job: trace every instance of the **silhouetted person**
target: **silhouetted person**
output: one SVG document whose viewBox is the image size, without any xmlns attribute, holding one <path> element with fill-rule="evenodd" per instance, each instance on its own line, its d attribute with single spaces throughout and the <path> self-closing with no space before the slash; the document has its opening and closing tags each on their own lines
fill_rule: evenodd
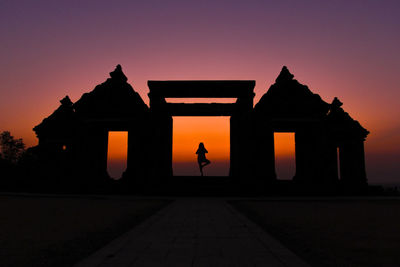
<svg viewBox="0 0 400 267">
<path fill-rule="evenodd" d="M 199 146 L 196 152 L 196 153 L 198 156 L 198 162 L 201 174 L 202 177 L 203 175 L 203 167 L 210 164 L 211 162 L 207 159 L 206 158 L 205 154 L 209 152 L 205 149 L 205 148 L 203 143 L 201 142 L 200 141 Z"/>
</svg>

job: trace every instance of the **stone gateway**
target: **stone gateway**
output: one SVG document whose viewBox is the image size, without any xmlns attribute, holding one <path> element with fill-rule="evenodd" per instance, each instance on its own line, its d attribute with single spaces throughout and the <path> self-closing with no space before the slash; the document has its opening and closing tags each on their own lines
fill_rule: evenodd
<svg viewBox="0 0 400 267">
<path fill-rule="evenodd" d="M 47 175 L 57 174 L 61 177 L 89 186 L 97 181 L 110 179 L 107 172 L 108 131 L 128 131 L 128 147 L 127 168 L 121 179 L 138 186 L 156 184 L 166 177 L 173 177 L 172 160 L 172 116 L 230 116 L 230 170 L 229 174 L 233 181 L 244 183 L 252 181 L 273 181 L 277 179 L 275 169 L 274 132 L 295 132 L 295 150 L 296 172 L 293 178 L 293 182 L 305 184 L 341 184 L 353 187 L 361 187 L 367 185 L 364 156 L 364 142 L 369 132 L 343 110 L 341 101 L 335 97 L 330 104 L 326 102 L 304 85 L 298 82 L 285 66 L 274 83 L 254 107 L 253 102 L 255 81 L 233 80 L 169 81 L 148 81 L 150 108 L 127 81 L 119 64 L 107 80 L 73 103 L 68 96 L 62 99 L 60 107 L 33 129 L 39 139 L 38 154 Z M 168 103 L 165 98 L 236 98 L 236 103 Z"/>
</svg>

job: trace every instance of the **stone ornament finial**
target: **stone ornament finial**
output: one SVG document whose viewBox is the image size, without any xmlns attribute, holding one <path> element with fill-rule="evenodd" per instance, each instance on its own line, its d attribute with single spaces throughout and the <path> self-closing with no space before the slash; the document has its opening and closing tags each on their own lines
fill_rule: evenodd
<svg viewBox="0 0 400 267">
<path fill-rule="evenodd" d="M 334 97 L 334 99 L 331 104 L 332 109 L 336 109 L 340 108 L 343 104 L 337 97 Z"/>
<path fill-rule="evenodd" d="M 66 96 L 62 99 L 61 98 L 60 103 L 64 106 L 72 106 L 73 104 L 68 95 Z"/>
<path fill-rule="evenodd" d="M 112 79 L 117 80 L 124 82 L 127 82 L 128 79 L 127 78 L 123 72 L 122 73 L 122 68 L 120 64 L 118 64 L 113 72 L 110 72 L 110 75 Z"/>
<path fill-rule="evenodd" d="M 276 81 L 277 83 L 290 81 L 293 80 L 294 76 L 295 75 L 291 74 L 286 66 L 283 66 L 283 67 L 280 73 L 276 79 Z"/>
</svg>

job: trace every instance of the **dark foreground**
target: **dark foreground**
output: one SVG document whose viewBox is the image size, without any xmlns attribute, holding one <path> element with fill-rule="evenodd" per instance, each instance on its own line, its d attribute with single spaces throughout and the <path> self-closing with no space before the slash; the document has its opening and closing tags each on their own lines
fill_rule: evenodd
<svg viewBox="0 0 400 267">
<path fill-rule="evenodd" d="M 266 233 L 235 210 L 222 198 L 208 198 L 193 197 L 189 198 L 178 198 L 173 203 L 130 231 L 100 250 L 79 262 L 75 267 L 125 266 L 144 267 L 164 267 L 168 266 L 175 267 L 183 266 L 204 267 L 224 267 L 228 266 L 241 267 L 247 266 L 274 267 L 310 267 L 304 261 L 274 240 Z"/>
<path fill-rule="evenodd" d="M 105 245 L 118 236 L 127 231 L 170 202 L 166 200 L 148 199 L 137 199 L 130 197 L 119 198 L 115 197 L 65 196 L 0 195 L 0 266 L 70 266 L 82 258 Z"/>
<path fill-rule="evenodd" d="M 282 198 L 268 198 L 236 199 L 229 202 L 249 218 L 257 223 L 284 245 L 306 261 L 315 266 L 400 266 L 400 198 L 375 198 L 371 197 L 343 198 Z M 0 266 L 70 266 L 104 246 L 112 240 L 131 229 L 137 224 L 167 205 L 172 200 L 113 196 L 90 196 L 0 195 Z M 226 235 L 230 220 L 221 222 L 221 227 L 215 234 Z M 210 214 L 203 204 L 192 209 L 196 214 Z M 198 217 L 187 211 L 182 211 L 187 214 L 185 221 L 191 221 Z M 218 216 L 208 215 L 207 220 L 217 220 Z M 227 198 L 218 198 L 222 204 Z M 203 197 L 203 202 L 211 198 Z"/>
<path fill-rule="evenodd" d="M 260 225 L 269 233 L 298 255 L 314 266 L 400 266 L 400 199 L 355 199 L 324 199 L 313 200 L 301 199 L 291 200 L 287 199 L 271 200 L 233 201 L 234 206 Z"/>
</svg>

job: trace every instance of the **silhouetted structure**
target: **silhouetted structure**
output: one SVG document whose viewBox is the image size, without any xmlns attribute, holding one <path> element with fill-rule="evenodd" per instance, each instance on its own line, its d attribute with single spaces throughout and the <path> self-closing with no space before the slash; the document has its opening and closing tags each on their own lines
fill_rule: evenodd
<svg viewBox="0 0 400 267">
<path fill-rule="evenodd" d="M 149 109 L 140 97 L 127 82 L 127 78 L 123 73 L 119 64 L 114 71 L 110 73 L 111 78 L 96 87 L 89 93 L 85 93 L 77 102 L 72 103 L 68 96 L 61 100 L 61 105 L 57 110 L 34 129 L 39 140 L 40 153 L 55 178 L 62 174 L 69 173 L 73 177 L 85 177 L 88 186 L 94 183 L 93 179 L 108 177 L 107 169 L 108 131 L 128 131 L 128 167 L 124 175 L 136 177 L 143 177 L 148 169 L 146 159 L 149 128 Z"/>
<path fill-rule="evenodd" d="M 330 183 L 338 181 L 339 176 L 342 182 L 355 185 L 366 185 L 366 177 L 364 155 L 364 141 L 369 132 L 347 114 L 341 107 L 342 103 L 336 98 L 329 104 L 322 100 L 320 96 L 311 92 L 308 87 L 299 83 L 285 66 L 274 83 L 263 96 L 254 108 L 253 129 L 255 143 L 253 152 L 254 158 L 253 175 L 270 179 L 276 179 L 274 160 L 274 132 L 295 132 L 295 143 L 296 173 L 293 179 L 300 182 L 319 183 Z M 337 153 L 339 154 L 340 165 L 337 160 Z"/>
<path fill-rule="evenodd" d="M 230 116 L 230 175 L 243 182 L 250 181 L 273 181 L 277 179 L 275 169 L 274 132 L 295 132 L 296 173 L 292 180 L 300 183 L 313 184 L 330 184 L 340 182 L 354 186 L 366 185 L 366 178 L 364 158 L 364 141 L 369 132 L 347 114 L 342 108 L 342 104 L 336 97 L 330 104 L 322 100 L 320 96 L 311 92 L 307 86 L 300 84 L 285 66 L 274 83 L 253 108 L 254 88 L 256 81 L 148 81 L 149 90 L 150 109 L 128 83 L 119 64 L 107 80 L 92 91 L 83 95 L 77 102 L 72 103 L 68 96 L 61 100 L 61 106 L 34 129 L 39 139 L 38 151 L 44 165 L 52 167 L 47 172 L 78 177 L 89 186 L 100 177 L 107 177 L 107 154 L 108 132 L 117 130 L 128 131 L 128 156 L 127 169 L 123 176 L 124 180 L 139 184 L 147 183 L 152 184 L 160 182 L 163 177 L 173 176 L 172 163 L 172 116 Z M 237 98 L 236 103 L 168 103 L 165 98 Z M 340 164 L 336 161 L 339 153 Z"/>
<path fill-rule="evenodd" d="M 241 166 L 237 163 L 244 161 L 244 157 L 248 157 L 248 155 L 242 154 L 243 149 L 249 146 L 249 141 L 243 132 L 251 130 L 243 128 L 245 121 L 251 114 L 253 107 L 254 89 L 255 81 L 217 81 L 149 81 L 148 84 L 150 91 L 149 95 L 150 101 L 150 108 L 153 115 L 153 125 L 158 128 L 160 135 L 156 136 L 154 142 L 158 143 L 158 147 L 164 147 L 165 155 L 159 154 L 157 167 L 160 171 L 159 175 L 166 176 L 172 175 L 172 116 L 231 116 L 230 121 L 230 176 L 238 176 L 240 172 L 244 173 L 247 170 L 240 170 Z M 237 98 L 236 103 L 167 103 L 165 98 Z"/>
</svg>

